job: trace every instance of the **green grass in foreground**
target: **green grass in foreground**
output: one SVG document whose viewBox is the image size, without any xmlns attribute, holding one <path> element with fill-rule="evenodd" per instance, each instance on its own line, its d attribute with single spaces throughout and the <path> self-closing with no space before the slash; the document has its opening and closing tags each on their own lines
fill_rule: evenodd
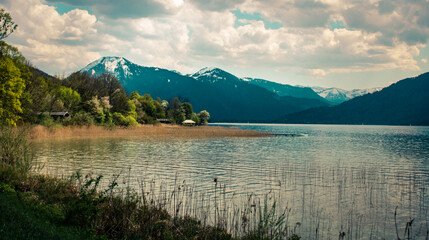
<svg viewBox="0 0 429 240">
<path fill-rule="evenodd" d="M 32 205 L 22 200 L 17 192 L 10 188 L 10 186 L 1 182 L 0 187 L 0 239 L 64 239 L 100 239 L 100 238 L 91 233 L 89 229 L 84 229 L 71 226 L 66 226 L 57 220 L 55 209 L 40 205 Z"/>
</svg>

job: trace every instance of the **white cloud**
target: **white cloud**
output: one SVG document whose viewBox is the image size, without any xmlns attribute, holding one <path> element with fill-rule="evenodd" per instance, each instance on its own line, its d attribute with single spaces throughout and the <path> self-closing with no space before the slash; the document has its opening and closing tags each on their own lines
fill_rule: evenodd
<svg viewBox="0 0 429 240">
<path fill-rule="evenodd" d="M 8 2 L 5 7 L 11 14 L 14 20 L 18 25 L 18 30 L 15 32 L 6 40 L 16 45 L 25 56 L 31 60 L 33 64 L 53 74 L 67 72 L 78 67 L 83 63 L 94 59 L 100 56 L 100 52 L 92 51 L 88 46 L 92 44 L 92 40 L 97 37 L 97 21 L 95 16 L 91 15 L 86 11 L 76 9 L 62 15 L 58 14 L 56 10 L 52 7 L 42 4 L 37 0 L 14 0 Z"/>
<path fill-rule="evenodd" d="M 99 57 L 107 55 L 116 55 L 125 57 L 140 64 L 179 70 L 185 73 L 207 65 L 219 65 L 250 69 L 262 67 L 276 69 L 297 69 L 301 73 L 316 75 L 322 77 L 332 73 L 375 71 L 390 69 L 399 69 L 415 71 L 419 69 L 417 58 L 429 35 L 429 28 L 423 20 L 429 8 L 424 6 L 427 2 L 416 0 L 409 3 L 404 0 L 399 0 L 391 3 L 379 1 L 297 0 L 265 0 L 217 1 L 195 0 L 190 1 L 176 0 L 152 0 L 123 2 L 106 0 L 75 1 L 45 0 L 49 2 L 60 2 L 91 7 L 95 15 L 76 9 L 62 15 L 58 14 L 54 7 L 47 6 L 44 0 L 7 0 L 4 5 L 19 25 L 19 29 L 7 40 L 16 45 L 37 66 L 51 73 L 75 71 Z M 236 9 L 248 13 L 259 13 L 264 20 L 283 23 L 283 27 L 276 29 L 267 29 L 263 20 L 239 19 L 241 26 L 236 26 L 237 17 L 230 11 Z M 330 23 L 342 23 L 345 27 L 335 29 Z"/>
<path fill-rule="evenodd" d="M 309 72 L 312 75 L 318 77 L 323 77 L 327 75 L 327 73 L 322 69 L 310 69 Z"/>
</svg>

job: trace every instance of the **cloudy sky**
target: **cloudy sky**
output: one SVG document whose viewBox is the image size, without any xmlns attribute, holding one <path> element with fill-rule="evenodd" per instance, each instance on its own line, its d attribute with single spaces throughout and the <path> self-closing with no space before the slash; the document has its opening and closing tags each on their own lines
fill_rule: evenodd
<svg viewBox="0 0 429 240">
<path fill-rule="evenodd" d="M 104 56 L 122 56 L 139 65 L 160 67 L 179 71 L 185 74 L 194 72 L 206 66 L 219 67 L 240 77 L 256 77 L 287 84 L 312 86 L 333 86 L 349 89 L 387 86 L 393 82 L 429 71 L 429 0 L 210 0 L 17 0 L 0 0 L 0 6 L 9 12 L 20 27 L 5 41 L 14 45 L 37 67 L 51 74 L 66 75 L 82 68 L 92 61 Z"/>
</svg>

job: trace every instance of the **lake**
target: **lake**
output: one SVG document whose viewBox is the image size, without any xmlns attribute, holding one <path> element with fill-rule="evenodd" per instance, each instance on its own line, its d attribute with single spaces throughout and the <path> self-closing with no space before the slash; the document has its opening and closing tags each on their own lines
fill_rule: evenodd
<svg viewBox="0 0 429 240">
<path fill-rule="evenodd" d="M 297 233 L 305 239 L 338 239 L 339 234 L 344 232 L 344 239 L 393 239 L 410 235 L 417 239 L 425 239 L 429 229 L 429 196 L 427 187 L 429 183 L 429 127 L 395 126 L 296 125 L 270 124 L 212 124 L 277 133 L 292 133 L 304 135 L 299 137 L 281 136 L 241 138 L 147 140 L 77 140 L 34 143 L 36 160 L 44 165 L 42 172 L 67 177 L 79 169 L 82 173 L 103 174 L 105 187 L 118 173 L 119 188 L 131 187 L 150 200 L 167 208 L 174 214 L 196 216 L 205 223 L 222 225 L 235 234 L 239 234 L 257 223 L 257 219 L 263 214 L 264 206 L 275 213 L 273 217 L 286 216 L 288 231 Z"/>
</svg>

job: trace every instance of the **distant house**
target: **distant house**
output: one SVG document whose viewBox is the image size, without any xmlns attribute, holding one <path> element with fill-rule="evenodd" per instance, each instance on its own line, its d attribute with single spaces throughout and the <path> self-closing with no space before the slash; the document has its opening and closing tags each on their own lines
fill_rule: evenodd
<svg viewBox="0 0 429 240">
<path fill-rule="evenodd" d="M 183 120 L 182 125 L 189 126 L 194 126 L 196 123 L 192 120 L 188 119 L 184 121 Z"/>
<path fill-rule="evenodd" d="M 161 123 L 167 124 L 171 123 L 170 119 L 155 119 Z"/>
<path fill-rule="evenodd" d="M 71 115 L 67 112 L 39 112 L 39 115 L 48 115 L 55 119 L 60 118 L 65 118 L 70 116 Z"/>
</svg>

